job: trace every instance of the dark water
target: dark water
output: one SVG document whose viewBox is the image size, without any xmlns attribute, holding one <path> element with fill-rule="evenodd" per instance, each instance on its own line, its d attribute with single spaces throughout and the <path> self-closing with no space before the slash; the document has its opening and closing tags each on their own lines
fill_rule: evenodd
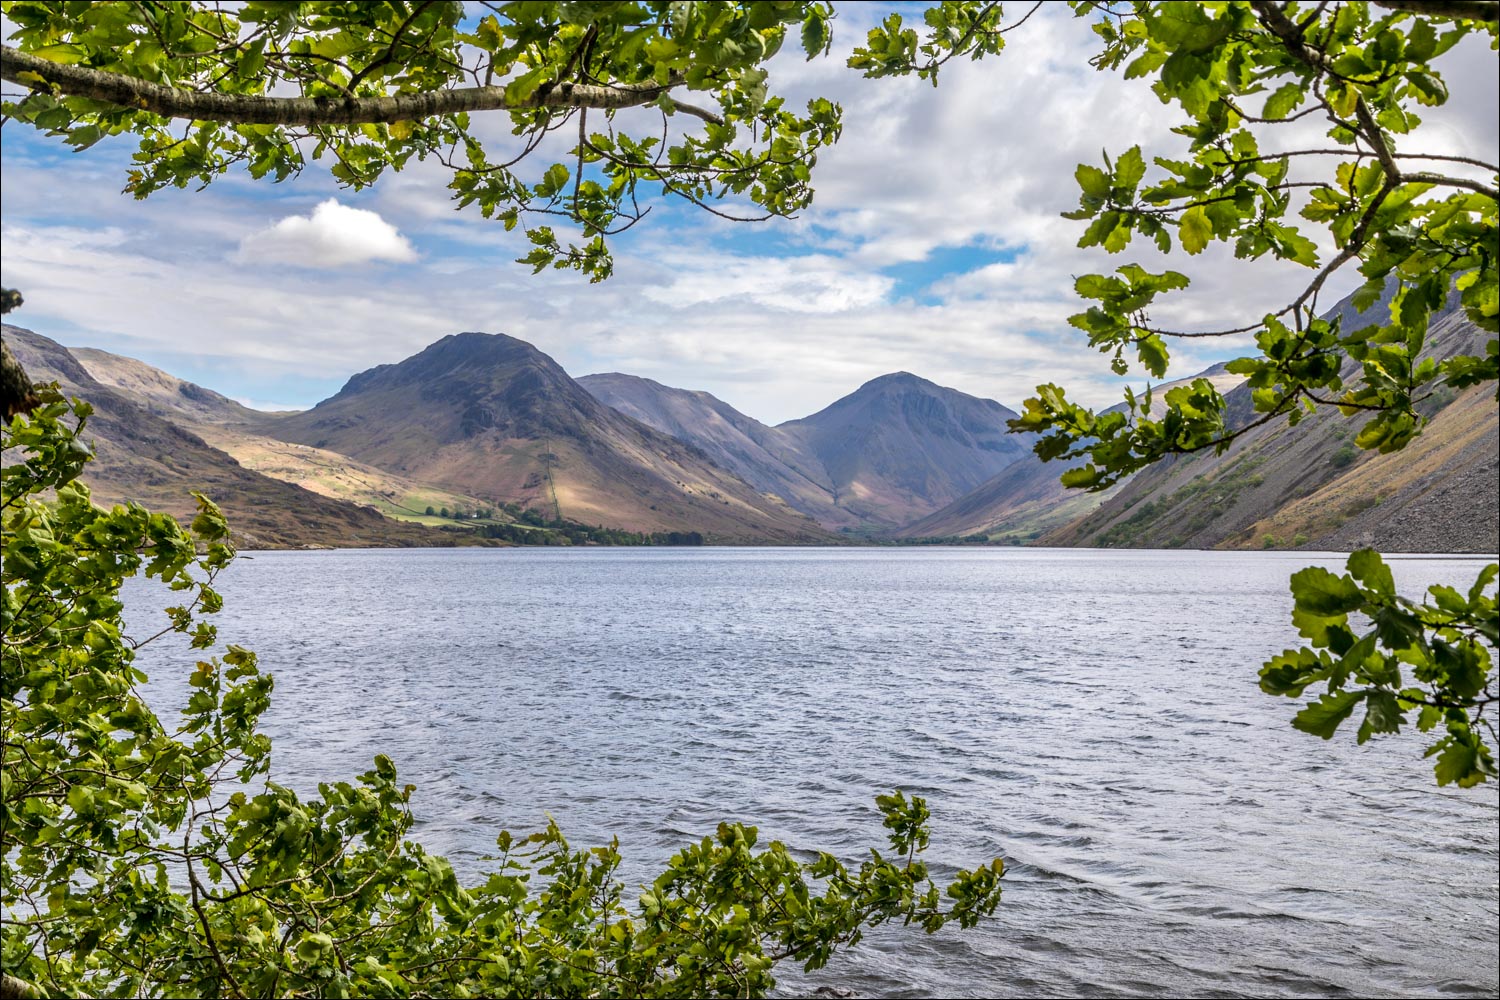
<svg viewBox="0 0 1500 1000">
<path fill-rule="evenodd" d="M 681 845 L 734 818 L 799 848 L 831 850 L 852 859 L 885 841 L 872 796 L 896 786 L 927 797 L 935 819 L 929 860 L 938 873 L 1003 855 L 1011 866 L 998 916 L 973 932 L 882 931 L 810 979 L 876 996 L 1496 996 L 1499 924 L 1496 790 L 1437 790 L 1414 733 L 1357 748 L 1351 731 L 1329 744 L 1289 729 L 1294 703 L 1261 695 L 1254 682 L 1262 659 L 1292 643 L 1287 575 L 1316 559 L 1305 554 L 939 549 L 906 550 L 560 549 L 257 553 L 225 576 L 221 638 L 255 649 L 278 680 L 267 727 L 277 742 L 275 777 L 302 789 L 362 771 L 383 750 L 416 785 L 422 840 L 473 876 L 501 827 L 528 832 L 553 814 L 576 846 L 620 838 L 629 886 L 643 882 Z M 1479 561 L 1427 558 L 1397 562 L 1398 584 L 1472 583 Z M 182 654 L 155 646 L 142 655 L 164 705 L 172 700 Z M 131 593 L 140 632 L 163 595 L 141 585 Z M 794 971 L 783 984 L 806 994 Z"/>
</svg>

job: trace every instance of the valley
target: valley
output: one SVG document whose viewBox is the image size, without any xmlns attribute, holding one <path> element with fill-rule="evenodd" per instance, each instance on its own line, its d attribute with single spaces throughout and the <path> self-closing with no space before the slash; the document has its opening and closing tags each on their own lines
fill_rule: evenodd
<svg viewBox="0 0 1500 1000">
<path fill-rule="evenodd" d="M 443 338 L 410 358 L 357 373 L 333 396 L 302 412 L 262 412 L 131 358 L 91 348 L 66 349 L 39 334 L 6 325 L 4 335 L 28 370 L 94 402 L 98 457 L 88 476 L 102 502 L 140 499 L 181 515 L 192 509 L 191 490 L 204 489 L 223 505 L 251 547 L 572 543 L 694 537 L 708 544 L 781 545 L 964 543 L 1101 547 L 1346 549 L 1370 544 L 1392 551 L 1493 552 L 1497 530 L 1497 412 L 1492 393 L 1443 390 L 1422 404 L 1428 429 L 1399 456 L 1354 448 L 1356 424 L 1325 408 L 1294 429 L 1277 421 L 1238 437 L 1225 452 L 1177 455 L 1099 494 L 1065 489 L 1058 480 L 1068 463 L 1039 461 L 1029 434 L 1010 432 L 1014 410 L 901 371 L 871 380 L 813 415 L 776 425 L 763 423 L 711 395 L 619 372 L 572 377 L 534 345 L 500 334 L 464 333 Z M 1219 364 L 1199 374 L 1225 396 L 1232 425 L 1253 419 L 1251 391 Z M 1473 350 L 1484 335 L 1452 308 L 1432 326 L 1436 350 Z M 1360 319 L 1341 303 L 1346 323 Z"/>
</svg>

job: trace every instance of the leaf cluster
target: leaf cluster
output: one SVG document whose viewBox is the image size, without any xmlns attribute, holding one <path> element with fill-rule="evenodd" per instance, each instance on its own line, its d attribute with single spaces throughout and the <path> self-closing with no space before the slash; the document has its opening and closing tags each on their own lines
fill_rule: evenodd
<svg viewBox="0 0 1500 1000">
<path fill-rule="evenodd" d="M 1500 377 L 1495 338 L 1483 353 L 1433 356 L 1428 327 L 1453 294 L 1471 322 L 1491 334 L 1500 328 L 1494 165 L 1409 150 L 1403 143 L 1421 124 L 1415 107 L 1444 104 L 1449 93 L 1431 61 L 1468 34 L 1496 28 L 1465 20 L 1440 21 L 1403 9 L 1377 16 L 1370 4 L 1304 5 L 1260 3 L 1076 3 L 1078 14 L 1103 12 L 1094 28 L 1104 44 L 1094 64 L 1150 81 L 1159 98 L 1184 112 L 1176 131 L 1189 141 L 1187 158 L 1153 157 L 1153 173 L 1140 146 L 1076 171 L 1081 203 L 1068 217 L 1089 222 L 1078 245 L 1122 253 L 1139 234 L 1164 253 L 1179 245 L 1191 255 L 1223 242 L 1243 261 L 1270 256 L 1312 269 L 1313 275 L 1285 308 L 1248 324 L 1203 330 L 1170 330 L 1151 318 L 1165 294 L 1188 288 L 1189 278 L 1174 271 L 1152 275 L 1136 264 L 1078 279 L 1077 292 L 1096 303 L 1070 320 L 1100 350 L 1112 354 L 1115 373 L 1129 372 L 1129 354 L 1155 379 L 1166 375 L 1173 339 L 1253 335 L 1261 354 L 1231 364 L 1253 386 L 1257 425 L 1281 418 L 1293 423 L 1316 406 L 1331 406 L 1368 419 L 1356 440 L 1362 448 L 1397 451 L 1422 429 L 1417 404 L 1443 387 L 1464 388 Z M 1098 473 L 1074 483 L 1099 489 L 1170 454 L 1225 447 L 1248 428 L 1226 426 L 1223 399 L 1205 390 L 1168 399 L 1165 419 L 1121 428 L 1051 392 L 1030 400 L 1014 428 L 1041 433 L 1051 455 L 1089 456 Z M 1388 313 L 1351 329 L 1317 316 L 1318 294 L 1328 277 L 1348 264 L 1365 279 L 1354 306 L 1369 311 L 1393 288 Z M 1292 123 L 1310 117 L 1326 123 L 1327 148 L 1265 147 Z M 1330 258 L 1320 254 L 1320 240 L 1334 249 Z"/>
<path fill-rule="evenodd" d="M 83 4 L 64 0 L 5 0 L 18 50 L 51 63 L 85 68 L 129 95 L 135 82 L 159 85 L 177 96 L 239 97 L 236 116 L 182 112 L 177 122 L 156 112 L 146 97 L 104 99 L 82 87 L 62 87 L 36 71 L 7 74 L 32 92 L 4 103 L 3 114 L 57 136 L 79 151 L 111 135 L 133 134 L 140 140 L 124 189 L 142 198 L 167 187 L 204 186 L 238 166 L 257 179 L 283 181 L 319 160 L 341 184 L 360 189 L 415 160 L 434 160 L 447 168 L 454 200 L 512 228 L 523 222 L 533 250 L 522 260 L 535 268 L 574 267 L 600 281 L 613 269 L 607 239 L 645 217 L 650 196 L 678 198 L 731 218 L 767 218 L 794 214 L 811 202 L 810 174 L 819 150 L 839 137 L 840 108 L 820 98 L 796 112 L 768 92 L 766 63 L 796 28 L 811 56 L 826 51 L 831 7 L 825 2 L 483 2 L 481 16 L 467 15 L 460 3 L 407 0 L 374 2 L 122 3 Z M 425 99 L 434 93 L 459 96 L 450 113 L 403 112 L 402 98 Z M 509 115 L 509 142 L 475 120 L 488 109 Z M 255 114 L 273 102 L 302 101 L 290 122 Z M 551 219 L 565 220 L 578 231 L 572 242 L 553 231 Z M 681 128 L 688 117 L 701 120 L 701 131 Z M 727 200 L 744 211 L 711 207 Z"/>
<path fill-rule="evenodd" d="M 1320 567 L 1304 568 L 1290 578 L 1295 605 L 1292 620 L 1310 646 L 1283 652 L 1263 665 L 1260 686 L 1268 694 L 1298 697 L 1311 685 L 1325 683 L 1327 691 L 1296 714 L 1293 726 L 1328 740 L 1357 710 L 1364 709 L 1356 740 L 1362 744 L 1376 734 L 1397 733 L 1413 711 L 1418 731 L 1442 733 L 1428 748 L 1438 783 L 1469 787 L 1496 776 L 1494 720 L 1485 714 L 1496 702 L 1493 650 L 1500 644 L 1500 619 L 1494 594 L 1498 564 L 1486 564 L 1466 594 L 1444 584 L 1429 588 L 1430 601 L 1420 603 L 1398 596 L 1390 569 L 1377 552 L 1367 549 L 1349 555 L 1346 573 L 1336 574 Z"/>
<path fill-rule="evenodd" d="M 678 853 L 632 904 L 618 880 L 618 845 L 575 851 L 554 824 L 526 838 L 500 832 L 493 870 L 476 885 L 461 885 L 450 864 L 410 838 L 412 789 L 384 754 L 354 780 L 323 783 L 312 798 L 269 780 L 271 744 L 258 727 L 273 686 L 252 652 L 233 645 L 195 665 L 181 719 L 169 726 L 150 708 L 134 653 L 148 643 L 177 634 L 202 651 L 216 646 L 217 630 L 205 620 L 223 607 L 213 581 L 233 557 L 225 518 L 206 497 L 189 529 L 133 504 L 102 510 L 76 478 L 90 455 L 81 440 L 90 408 L 47 389 L 36 412 L 15 416 L 3 429 L 3 602 L 0 606 L 0 911 L 0 970 L 40 996 L 307 996 L 761 996 L 773 988 L 775 963 L 792 959 L 813 970 L 872 926 L 896 920 L 933 933 L 951 921 L 969 928 L 999 904 L 1001 860 L 958 873 L 940 890 L 921 859 L 928 842 L 927 804 L 898 792 L 878 798 L 895 856 L 875 850 L 856 868 L 826 853 L 805 865 L 781 842 L 759 847 L 756 828 L 732 823 Z M 138 639 L 125 634 L 119 588 L 142 572 L 181 596 L 160 633 Z"/>
</svg>

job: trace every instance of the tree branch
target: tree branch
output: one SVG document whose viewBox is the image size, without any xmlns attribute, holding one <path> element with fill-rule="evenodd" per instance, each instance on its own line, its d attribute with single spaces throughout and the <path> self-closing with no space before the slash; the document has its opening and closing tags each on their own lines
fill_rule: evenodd
<svg viewBox="0 0 1500 1000">
<path fill-rule="evenodd" d="M 129 76 L 52 62 L 8 46 L 0 46 L 0 79 L 38 89 L 39 84 L 72 96 L 84 97 L 171 118 L 245 124 L 308 126 L 399 122 L 468 112 L 529 110 L 543 108 L 588 108 L 612 110 L 649 105 L 685 81 L 676 75 L 666 83 L 599 85 L 564 82 L 519 101 L 507 99 L 505 86 L 460 88 L 368 98 L 290 98 L 200 92 L 155 84 Z M 708 111 L 673 101 L 677 109 L 715 123 L 723 121 Z"/>
<path fill-rule="evenodd" d="M 1500 190 L 1470 179 L 1427 172 L 1405 173 L 1402 178 L 1404 182 L 1431 184 L 1437 186 L 1445 186 L 1465 188 L 1487 196 L 1496 200 L 1500 200 Z"/>
<path fill-rule="evenodd" d="M 1500 3 L 1495 0 L 1375 0 L 1376 5 L 1387 9 L 1429 16 L 1478 21 L 1486 23 L 1493 23 L 1500 19 Z"/>
<path fill-rule="evenodd" d="M 34 986 L 8 974 L 0 974 L 0 1000 L 31 1000 L 42 996 L 41 992 Z"/>
</svg>

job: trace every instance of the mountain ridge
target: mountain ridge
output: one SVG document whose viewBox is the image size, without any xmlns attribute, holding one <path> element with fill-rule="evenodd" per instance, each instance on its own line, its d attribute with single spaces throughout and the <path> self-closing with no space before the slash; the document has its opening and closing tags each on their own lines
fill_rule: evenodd
<svg viewBox="0 0 1500 1000">
<path fill-rule="evenodd" d="M 389 471 L 478 495 L 518 502 L 560 517 L 640 531 L 697 531 L 716 541 L 792 543 L 832 542 L 834 537 L 780 500 L 764 496 L 713 463 L 700 450 L 606 406 L 573 380 L 555 361 L 529 343 L 506 335 L 469 332 L 447 336 L 399 363 L 378 366 L 353 375 L 339 392 L 306 412 L 262 423 L 262 431 L 281 439 L 329 449 Z"/>
<path fill-rule="evenodd" d="M 1446 393 L 1424 405 L 1432 422 L 1404 451 L 1380 457 L 1352 448 L 1349 424 L 1321 410 L 1293 429 L 1272 424 L 1243 436 L 1224 454 L 1171 457 L 1099 495 L 1061 489 L 1062 463 L 1042 464 L 1006 423 L 1015 413 L 998 402 L 949 389 L 906 370 L 876 376 L 814 414 L 770 427 L 712 395 L 618 372 L 572 378 L 536 346 L 506 335 L 468 331 L 443 337 L 410 357 L 353 373 L 335 395 L 302 413 L 263 413 L 133 359 L 86 347 L 72 352 L 39 335 L 7 326 L 4 333 L 43 375 L 61 378 L 81 395 L 106 401 L 96 424 L 106 441 L 95 474 L 123 461 L 130 474 L 104 479 L 101 500 L 129 496 L 155 503 L 165 485 L 189 482 L 168 458 L 176 449 L 215 486 L 263 498 L 266 487 L 253 472 L 420 522 L 424 505 L 470 511 L 508 503 L 546 516 L 646 532 L 698 531 L 712 542 L 828 544 L 851 535 L 887 540 L 983 537 L 996 542 L 1075 545 L 1377 547 L 1393 550 L 1494 550 L 1497 410 L 1482 392 Z M 344 534 L 335 544 L 440 544 L 452 539 L 366 541 L 381 533 L 344 506 L 315 511 L 304 531 L 257 511 L 240 519 L 250 536 L 277 544 L 306 544 L 321 530 Z M 1451 309 L 1435 318 L 1430 340 L 1435 350 L 1472 349 L 1483 337 Z M 1227 397 L 1232 425 L 1252 418 L 1248 392 L 1220 365 L 1203 372 Z M 1329 312 L 1359 322 L 1346 299 Z M 282 494 L 279 504 L 306 505 L 303 495 Z"/>
<path fill-rule="evenodd" d="M 1493 390 L 1479 385 L 1460 393 L 1440 387 L 1418 408 L 1429 424 L 1404 450 L 1385 455 L 1359 448 L 1352 442 L 1358 427 L 1331 407 L 1320 407 L 1293 426 L 1278 420 L 1240 434 L 1221 455 L 1205 452 L 1170 457 L 1137 474 L 1096 510 L 1041 537 L 1039 544 L 1094 547 L 1309 548 L 1373 546 L 1388 551 L 1495 552 L 1500 531 L 1500 478 L 1495 477 L 1500 421 Z M 1470 322 L 1455 301 L 1433 318 L 1426 343 L 1437 354 L 1482 352 L 1489 335 Z M 1224 393 L 1230 427 L 1248 425 L 1255 417 L 1251 387 L 1243 385 Z M 1348 323 L 1365 322 L 1388 303 L 1388 298 L 1357 315 L 1346 298 L 1329 312 Z M 1350 362 L 1344 377 L 1352 377 L 1358 363 Z M 1389 502 L 1380 516 L 1369 512 Z M 1414 511 L 1407 519 L 1391 512 Z"/>
<path fill-rule="evenodd" d="M 393 521 L 367 508 L 330 498 L 252 471 L 182 426 L 146 409 L 128 395 L 93 378 L 82 363 L 63 345 L 25 328 L 4 324 L 0 331 L 32 381 L 57 381 L 65 394 L 86 399 L 95 408 L 82 436 L 95 444 L 96 456 L 81 475 L 97 502 L 108 504 L 135 501 L 182 519 L 191 519 L 197 508 L 193 492 L 204 492 L 223 509 L 239 544 L 246 548 L 286 548 L 339 545 L 353 547 L 450 545 L 452 540 L 427 529 Z"/>
<path fill-rule="evenodd" d="M 941 507 L 1027 452 L 1028 437 L 1010 434 L 1005 424 L 1017 414 L 995 401 L 974 397 L 904 371 L 877 376 L 815 414 L 769 427 L 705 392 L 673 388 L 648 379 L 618 373 L 584 376 L 578 382 L 612 407 L 701 448 L 717 463 L 832 529 L 866 532 L 887 532 Z"/>
</svg>

